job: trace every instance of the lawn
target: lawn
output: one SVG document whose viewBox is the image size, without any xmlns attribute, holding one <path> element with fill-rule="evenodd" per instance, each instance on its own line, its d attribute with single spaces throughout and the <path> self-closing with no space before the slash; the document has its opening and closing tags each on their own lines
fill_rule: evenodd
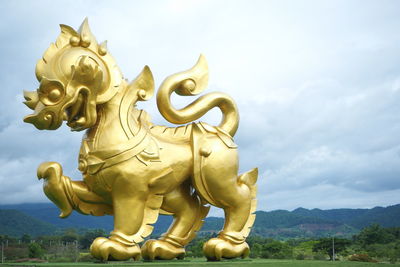
<svg viewBox="0 0 400 267">
<path fill-rule="evenodd" d="M 41 266 L 48 266 L 62 267 L 66 266 L 81 267 L 90 267 L 102 265 L 122 267 L 149 266 L 155 266 L 159 267 L 164 266 L 194 266 L 192 267 L 201 266 L 213 267 L 226 266 L 255 266 L 286 267 L 290 266 L 299 267 L 317 267 L 332 266 L 355 267 L 370 267 L 388 265 L 384 263 L 368 263 L 358 262 L 340 261 L 332 262 L 326 261 L 292 260 L 267 260 L 263 259 L 229 260 L 218 262 L 208 262 L 203 259 L 194 259 L 192 260 L 186 260 L 180 261 L 176 260 L 172 261 L 163 261 L 145 262 L 141 261 L 137 262 L 118 262 L 96 263 L 12 263 L 0 264 L 0 266 L 22 266 L 26 267 Z M 392 264 L 388 266 L 400 266 L 400 264 Z"/>
</svg>

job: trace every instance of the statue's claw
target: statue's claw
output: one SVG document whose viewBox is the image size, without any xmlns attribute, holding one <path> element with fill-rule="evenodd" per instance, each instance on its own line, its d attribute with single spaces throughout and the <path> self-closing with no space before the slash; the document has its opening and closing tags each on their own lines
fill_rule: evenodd
<svg viewBox="0 0 400 267">
<path fill-rule="evenodd" d="M 171 260 L 175 258 L 182 259 L 184 258 L 185 254 L 185 249 L 182 247 L 177 247 L 173 245 L 166 241 L 160 240 L 149 240 L 145 242 L 141 249 L 142 251 L 142 257 L 147 260 L 161 259 L 162 260 Z"/>
<path fill-rule="evenodd" d="M 65 180 L 70 178 L 64 177 L 61 165 L 56 162 L 43 162 L 38 168 L 37 173 L 38 179 L 44 179 L 43 190 L 47 197 L 60 208 L 61 212 L 59 216 L 62 218 L 64 218 L 70 215 L 73 209 L 72 205 L 68 199 L 67 193 L 65 189 Z"/>
<path fill-rule="evenodd" d="M 141 253 L 139 246 L 136 244 L 129 246 L 123 244 L 114 240 L 111 240 L 107 238 L 101 237 L 97 237 L 91 245 L 90 250 L 91 254 L 96 258 L 104 261 L 109 260 L 128 260 L 132 258 L 136 261 L 140 259 Z"/>
<path fill-rule="evenodd" d="M 248 256 L 249 252 L 249 248 L 248 243 L 244 242 L 240 244 L 236 244 L 231 241 L 223 239 L 218 237 L 219 238 L 213 238 L 209 240 L 204 244 L 203 249 L 204 254 L 209 261 L 218 261 L 224 258 L 233 258 L 240 257 L 244 258 Z"/>
</svg>

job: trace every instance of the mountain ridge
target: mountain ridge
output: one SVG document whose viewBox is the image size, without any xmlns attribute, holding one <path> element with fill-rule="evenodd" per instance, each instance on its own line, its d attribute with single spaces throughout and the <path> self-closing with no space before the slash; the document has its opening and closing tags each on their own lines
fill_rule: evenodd
<svg viewBox="0 0 400 267">
<path fill-rule="evenodd" d="M 376 207 L 369 209 L 348 209 L 350 208 L 324 210 L 316 208 L 312 209 L 298 208 L 291 211 L 284 210 L 264 211 L 256 211 L 256 220 L 252 230 L 252 234 L 279 239 L 336 236 L 350 237 L 358 232 L 364 227 L 374 223 L 377 223 L 384 227 L 400 227 L 400 204 L 384 207 Z M 17 219 L 22 214 L 33 219 L 34 223 L 39 223 L 40 230 L 47 225 L 49 234 L 53 233 L 57 230 L 69 228 L 92 229 L 101 228 L 107 231 L 111 231 L 113 227 L 113 216 L 105 216 L 99 217 L 82 215 L 75 212 L 65 219 L 59 219 L 59 209 L 51 203 L 31 203 L 27 204 L 18 204 L 0 205 L 0 212 L 10 210 L 18 211 Z M 220 231 L 224 223 L 224 219 L 219 217 L 207 217 L 199 233 L 216 232 Z M 160 215 L 158 220 L 155 224 L 153 235 L 155 236 L 159 235 L 167 230 L 172 221 L 172 217 Z M 0 234 L 6 234 L 15 236 L 23 234 L 26 229 L 17 229 L 18 226 L 0 223 Z M 26 216 L 24 220 L 28 220 Z"/>
<path fill-rule="evenodd" d="M 56 230 L 56 226 L 40 220 L 31 217 L 22 212 L 17 210 L 9 209 L 10 210 L 4 209 L 5 210 L 0 209 L 0 235 L 2 232 L 6 233 L 11 236 L 21 236 L 22 234 L 29 233 L 34 236 L 43 235 L 49 232 L 53 232 Z"/>
</svg>

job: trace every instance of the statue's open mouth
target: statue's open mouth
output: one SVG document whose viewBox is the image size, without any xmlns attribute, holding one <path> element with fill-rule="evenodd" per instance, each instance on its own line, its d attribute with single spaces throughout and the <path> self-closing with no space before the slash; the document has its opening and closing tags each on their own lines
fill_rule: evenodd
<svg viewBox="0 0 400 267">
<path fill-rule="evenodd" d="M 86 92 L 81 90 L 78 94 L 76 101 L 73 104 L 66 108 L 64 112 L 63 119 L 67 121 L 67 125 L 73 130 L 78 131 L 84 129 L 87 124 L 87 119 L 86 117 L 87 113 L 86 108 L 87 110 L 87 97 Z"/>
<path fill-rule="evenodd" d="M 59 128 L 63 121 L 67 121 L 67 125 L 74 131 L 78 131 L 86 129 L 93 123 L 96 118 L 95 111 L 95 106 L 94 108 L 89 105 L 89 92 L 84 89 L 80 89 L 71 100 L 66 103 L 53 106 L 47 106 L 39 101 L 36 105 L 34 114 L 29 115 L 24 118 L 25 122 L 34 124 L 38 129 L 45 130 L 43 129 L 52 130 Z"/>
</svg>

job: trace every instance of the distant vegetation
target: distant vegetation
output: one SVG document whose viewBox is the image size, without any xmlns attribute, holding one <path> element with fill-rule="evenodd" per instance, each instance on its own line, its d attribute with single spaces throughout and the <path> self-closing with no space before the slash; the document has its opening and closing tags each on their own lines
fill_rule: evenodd
<svg viewBox="0 0 400 267">
<path fill-rule="evenodd" d="M 400 204 L 384 208 L 380 207 L 369 209 L 336 209 L 332 210 L 308 209 L 299 208 L 293 211 L 278 210 L 269 212 L 260 211 L 256 212 L 257 218 L 248 241 L 251 248 L 251 258 L 311 260 L 313 259 L 326 260 L 333 259 L 332 246 L 335 242 L 335 258 L 341 260 L 364 261 L 383 261 L 396 262 L 400 256 Z M 6 260 L 15 260 L 23 258 L 38 258 L 53 262 L 72 261 L 93 261 L 88 251 L 91 242 L 98 236 L 107 236 L 112 229 L 113 220 L 111 216 L 96 217 L 92 216 L 85 216 L 74 212 L 68 219 L 58 219 L 59 211 L 52 203 L 40 204 L 0 205 L 0 240 L 3 244 Z M 187 246 L 187 257 L 202 257 L 202 247 L 204 242 L 215 235 L 223 226 L 223 218 L 208 217 L 196 239 Z M 155 226 L 152 238 L 156 237 L 167 230 L 172 221 L 172 216 L 160 216 Z"/>
<path fill-rule="evenodd" d="M 0 210 L 0 234 L 6 234 L 10 236 L 19 236 L 24 233 L 30 233 L 34 236 L 43 235 L 50 233 L 54 233 L 56 231 L 57 227 L 54 225 L 31 217 L 22 212 L 15 210 Z"/>
<path fill-rule="evenodd" d="M 313 260 L 340 260 L 377 262 L 381 261 L 395 263 L 400 259 L 400 227 L 384 228 L 376 224 L 363 228 L 359 233 L 348 239 L 335 237 L 327 238 L 307 238 L 291 239 L 284 241 L 254 235 L 248 238 L 248 242 L 251 248 L 250 258 L 278 259 Z M 17 261 L 20 259 L 36 258 L 36 262 L 40 259 L 51 262 L 60 262 L 95 261 L 90 255 L 88 251 L 90 245 L 95 238 L 99 236 L 106 236 L 106 233 L 100 229 L 87 231 L 83 233 L 79 233 L 74 229 L 65 229 L 60 235 L 43 235 L 33 238 L 28 233 L 16 238 L 8 236 L 0 236 L 0 242 L 4 247 L 4 254 L 6 261 Z M 187 252 L 186 258 L 198 257 L 202 257 L 202 247 L 205 241 L 217 234 L 202 233 L 186 247 Z"/>
<path fill-rule="evenodd" d="M 261 211 L 256 212 L 257 216 L 251 235 L 255 235 L 280 240 L 337 236 L 337 237 L 350 238 L 363 228 L 375 223 L 385 227 L 400 227 L 400 204 L 384 208 L 378 207 L 371 209 L 341 209 L 325 210 L 315 209 L 311 210 L 300 208 L 293 211 L 279 210 L 267 212 Z M 58 217 L 59 211 L 52 203 L 37 204 L 0 205 L 0 234 L 12 236 L 20 236 L 27 232 L 34 237 L 45 234 L 58 234 L 68 228 L 76 228 L 80 233 L 90 229 L 103 229 L 107 232 L 111 232 L 113 225 L 113 218 L 109 216 L 98 217 L 81 215 L 75 212 L 65 220 Z M 223 225 L 223 218 L 209 217 L 205 221 L 200 233 L 207 233 L 211 234 L 219 231 Z M 154 228 L 154 234 L 159 235 L 167 230 L 173 219 L 169 216 L 160 216 Z"/>
</svg>

